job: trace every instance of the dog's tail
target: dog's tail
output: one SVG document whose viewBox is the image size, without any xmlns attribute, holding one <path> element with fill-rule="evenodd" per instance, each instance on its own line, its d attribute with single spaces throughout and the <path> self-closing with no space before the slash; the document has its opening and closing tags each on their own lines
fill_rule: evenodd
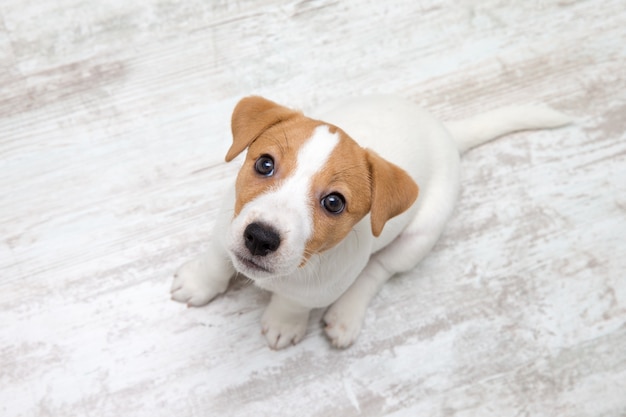
<svg viewBox="0 0 626 417">
<path fill-rule="evenodd" d="M 472 148 L 480 145 L 503 135 L 517 131 L 547 128 L 555 128 L 571 123 L 571 118 L 547 106 L 524 105 L 500 108 L 468 119 L 445 123 L 447 128 L 455 139 L 460 153 L 463 153 Z"/>
</svg>

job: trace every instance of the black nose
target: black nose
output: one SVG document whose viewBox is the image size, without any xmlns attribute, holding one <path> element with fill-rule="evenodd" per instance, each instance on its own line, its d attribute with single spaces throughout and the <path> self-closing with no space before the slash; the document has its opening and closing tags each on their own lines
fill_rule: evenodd
<svg viewBox="0 0 626 417">
<path fill-rule="evenodd" d="M 280 236 L 272 229 L 266 226 L 261 225 L 257 223 L 251 223 L 246 228 L 243 234 L 246 246 L 252 255 L 265 256 L 277 250 L 280 244 Z"/>
</svg>

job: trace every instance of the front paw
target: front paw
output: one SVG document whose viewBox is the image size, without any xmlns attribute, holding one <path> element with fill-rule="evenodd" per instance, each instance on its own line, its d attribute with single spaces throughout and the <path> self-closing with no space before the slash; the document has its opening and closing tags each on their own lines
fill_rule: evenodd
<svg viewBox="0 0 626 417">
<path fill-rule="evenodd" d="M 301 341 L 305 335 L 308 323 L 308 313 L 294 314 L 287 315 L 284 312 L 278 311 L 270 306 L 266 310 L 262 318 L 262 332 L 266 337 L 269 347 L 276 350 L 282 349 L 290 345 L 294 345 Z"/>
<path fill-rule="evenodd" d="M 339 348 L 346 348 L 353 344 L 361 330 L 365 314 L 365 309 L 358 305 L 353 305 L 345 300 L 340 299 L 330 307 L 323 317 L 323 321 L 325 324 L 325 332 L 333 346 Z"/>
<path fill-rule="evenodd" d="M 224 292 L 227 288 L 230 275 L 223 276 L 224 273 L 228 274 L 228 271 L 221 271 L 225 268 L 214 267 L 217 265 L 211 265 L 206 259 L 198 258 L 183 264 L 175 274 L 171 288 L 171 299 L 186 304 L 190 307 L 205 305 L 218 295 Z"/>
</svg>

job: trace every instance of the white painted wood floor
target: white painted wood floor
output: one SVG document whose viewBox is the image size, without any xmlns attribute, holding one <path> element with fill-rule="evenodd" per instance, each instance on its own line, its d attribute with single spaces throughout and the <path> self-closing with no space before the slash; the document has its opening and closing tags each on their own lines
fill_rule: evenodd
<svg viewBox="0 0 626 417">
<path fill-rule="evenodd" d="M 572 1 L 434 0 L 377 1 L 242 1 L 3 0 L 0 11 L 0 416 L 625 416 L 626 407 L 626 5 L 623 0 Z M 221 193 L 238 167 L 222 161 L 229 144 L 229 118 L 233 105 L 242 95 L 257 94 L 306 110 L 330 98 L 376 92 L 401 93 L 448 120 L 511 103 L 545 102 L 574 116 L 577 123 L 564 129 L 512 135 L 470 152 L 464 159 L 464 186 L 456 213 L 432 254 L 410 273 L 394 278 L 374 301 L 357 344 L 345 351 L 330 348 L 315 312 L 303 343 L 281 352 L 269 351 L 259 330 L 259 318 L 269 296 L 241 283 L 205 308 L 190 309 L 169 300 L 170 279 L 178 264 L 205 249 Z"/>
</svg>

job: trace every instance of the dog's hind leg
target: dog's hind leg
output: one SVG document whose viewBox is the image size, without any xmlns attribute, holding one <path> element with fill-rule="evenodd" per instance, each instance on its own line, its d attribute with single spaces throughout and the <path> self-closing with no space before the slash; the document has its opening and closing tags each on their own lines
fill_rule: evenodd
<svg viewBox="0 0 626 417">
<path fill-rule="evenodd" d="M 458 193 L 458 179 L 448 183 L 448 187 L 438 188 L 438 195 L 431 197 L 400 235 L 387 246 L 372 255 L 367 265 L 355 281 L 348 289 L 329 309 L 325 314 L 323 320 L 326 324 L 325 331 L 331 342 L 334 346 L 342 348 L 347 347 L 355 341 L 361 329 L 367 306 L 383 285 L 391 276 L 412 269 L 428 254 L 439 238 L 453 210 Z"/>
</svg>

